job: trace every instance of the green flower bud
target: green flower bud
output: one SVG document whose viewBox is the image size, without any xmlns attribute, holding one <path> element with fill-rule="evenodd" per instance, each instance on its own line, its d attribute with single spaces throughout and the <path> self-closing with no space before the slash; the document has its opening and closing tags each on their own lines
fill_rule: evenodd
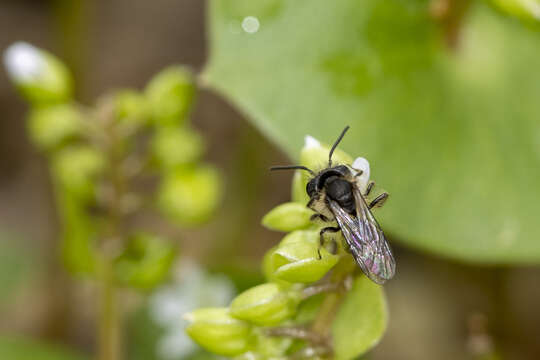
<svg viewBox="0 0 540 360">
<path fill-rule="evenodd" d="M 256 353 L 260 355 L 261 359 L 271 359 L 275 360 L 282 359 L 286 359 L 289 358 L 285 356 L 287 351 L 290 347 L 293 342 L 293 339 L 288 337 L 271 337 L 261 334 L 258 338 L 256 349 Z"/>
<path fill-rule="evenodd" d="M 94 191 L 95 177 L 105 168 L 105 160 L 102 154 L 88 146 L 71 146 L 61 150 L 56 154 L 52 160 L 52 170 L 58 182 L 65 189 L 79 196 L 84 197 L 91 195 Z"/>
<path fill-rule="evenodd" d="M 171 267 L 176 254 L 176 249 L 173 245 L 157 236 L 143 233 L 140 233 L 130 238 L 124 253 L 117 259 L 115 265 L 116 275 L 119 282 L 139 289 L 148 290 L 160 284 L 167 276 Z"/>
<path fill-rule="evenodd" d="M 263 258 L 262 265 L 262 271 L 264 276 L 266 280 L 272 281 L 274 280 L 274 276 L 273 259 L 272 261 L 273 254 L 277 248 L 277 246 L 275 246 L 266 252 Z"/>
<path fill-rule="evenodd" d="M 211 216 L 216 208 L 221 197 L 221 184 L 219 175 L 216 169 L 209 165 L 205 165 L 194 168 L 179 169 L 165 176 L 158 191 L 158 206 L 169 217 L 180 224 L 188 226 L 199 224 L 208 220 Z"/>
<path fill-rule="evenodd" d="M 300 154 L 300 164 L 306 166 L 311 169 L 316 170 L 322 169 L 328 166 L 328 158 L 331 146 L 323 145 L 317 140 L 310 136 L 306 136 L 304 146 Z M 353 158 L 338 148 L 333 152 L 332 160 L 334 164 L 342 163 L 343 164 L 352 164 Z M 306 177 L 309 177 L 309 173 L 304 172 Z"/>
<path fill-rule="evenodd" d="M 339 256 L 331 254 L 323 247 L 319 247 L 319 235 L 318 231 L 294 231 L 286 236 L 281 242 L 271 256 L 271 266 L 275 278 L 291 282 L 308 283 L 320 280 L 339 260 Z"/>
<path fill-rule="evenodd" d="M 492 0 L 492 3 L 502 11 L 509 14 L 522 19 L 537 22 L 540 20 L 540 1 L 536 0 Z"/>
<path fill-rule="evenodd" d="M 293 202 L 299 203 L 305 206 L 310 200 L 308 195 L 306 191 L 306 186 L 309 176 L 305 174 L 304 175 L 305 171 L 296 170 L 294 173 L 292 183 L 292 192 L 291 197 Z"/>
<path fill-rule="evenodd" d="M 174 128 L 164 127 L 157 130 L 152 139 L 152 151 L 156 159 L 160 166 L 166 169 L 173 169 L 197 161 L 204 152 L 204 144 L 200 135 L 190 129 L 182 128 Z"/>
<path fill-rule="evenodd" d="M 140 126 L 145 124 L 149 119 L 150 115 L 148 102 L 145 96 L 136 91 L 127 89 L 129 90 L 120 90 L 115 96 L 116 115 L 119 120 L 120 121 L 127 124 L 131 124 L 135 126 Z"/>
<path fill-rule="evenodd" d="M 251 326 L 246 322 L 231 317 L 227 308 L 201 308 L 185 315 L 184 318 L 191 323 L 186 328 L 187 334 L 198 344 L 209 351 L 224 356 L 232 356 L 239 355 L 249 350 L 253 340 L 253 335 Z"/>
<path fill-rule="evenodd" d="M 153 119 L 157 124 L 164 125 L 176 125 L 182 122 L 186 117 L 191 107 L 195 92 L 191 72 L 185 68 L 180 66 L 172 66 L 162 71 L 153 77 L 147 86 L 146 93 L 150 106 Z"/>
<path fill-rule="evenodd" d="M 310 219 L 314 212 L 303 204 L 292 202 L 285 203 L 278 206 L 273 209 L 263 217 L 262 224 L 269 229 L 289 232 L 295 230 L 303 229 L 313 224 Z"/>
<path fill-rule="evenodd" d="M 18 42 L 11 45 L 4 53 L 4 61 L 8 74 L 13 82 L 27 100 L 34 104 L 46 104 L 62 102 L 69 100 L 72 92 L 72 80 L 68 70 L 64 64 L 50 53 L 24 42 Z"/>
<path fill-rule="evenodd" d="M 272 283 L 268 283 L 259 285 L 245 291 L 236 297 L 232 302 L 230 308 L 231 315 L 239 319 L 249 321 L 256 324 L 265 326 L 277 324 L 293 316 L 301 299 L 300 292 L 280 284 Z"/>
<path fill-rule="evenodd" d="M 31 137 L 34 143 L 41 148 L 46 149 L 50 149 L 57 146 L 66 139 L 76 134 L 80 131 L 81 127 L 82 116 L 77 107 L 71 104 L 61 104 L 45 107 L 39 107 L 32 110 L 29 116 L 28 129 Z"/>
</svg>

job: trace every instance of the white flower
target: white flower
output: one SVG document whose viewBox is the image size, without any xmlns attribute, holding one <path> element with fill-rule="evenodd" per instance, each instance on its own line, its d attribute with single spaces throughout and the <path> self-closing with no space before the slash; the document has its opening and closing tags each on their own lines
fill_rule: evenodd
<svg viewBox="0 0 540 360">
<path fill-rule="evenodd" d="M 321 147 L 321 145 L 319 141 L 313 137 L 309 135 L 306 135 L 304 139 L 304 149 L 309 149 L 319 147 Z"/>
<path fill-rule="evenodd" d="M 163 359 L 176 359 L 187 356 L 195 351 L 197 347 L 183 330 L 188 324 L 183 315 L 200 307 L 216 307 L 227 306 L 234 296 L 234 286 L 227 277 L 218 275 L 211 275 L 206 272 L 197 264 L 186 259 L 181 259 L 175 275 L 175 283 L 159 290 L 150 298 L 150 314 L 153 320 L 165 328 L 165 335 L 159 340 L 157 351 Z"/>
<path fill-rule="evenodd" d="M 362 157 L 357 157 L 354 161 L 351 166 L 353 169 L 357 171 L 357 172 L 362 171 L 362 175 L 361 175 L 357 177 L 357 183 L 363 193 L 366 189 L 369 181 L 370 175 L 370 166 L 368 160 Z"/>
<path fill-rule="evenodd" d="M 47 70 L 47 61 L 42 51 L 38 48 L 26 42 L 16 42 L 7 48 L 4 53 L 4 63 L 8 74 L 13 81 L 17 83 L 30 83 L 39 81 Z"/>
</svg>

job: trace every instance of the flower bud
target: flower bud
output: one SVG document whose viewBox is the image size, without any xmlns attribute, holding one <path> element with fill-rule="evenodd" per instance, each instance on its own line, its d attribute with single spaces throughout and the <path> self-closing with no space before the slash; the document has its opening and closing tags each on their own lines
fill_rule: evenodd
<svg viewBox="0 0 540 360">
<path fill-rule="evenodd" d="M 306 166 L 311 169 L 316 170 L 324 168 L 328 166 L 329 154 L 331 147 L 326 145 L 323 145 L 317 140 L 309 135 L 305 137 L 305 143 L 300 154 L 300 164 Z M 353 158 L 338 148 L 333 152 L 332 161 L 335 164 L 352 164 Z M 309 173 L 304 172 L 307 178 L 309 177 Z"/>
<path fill-rule="evenodd" d="M 30 136 L 36 145 L 44 149 L 50 149 L 55 147 L 68 138 L 78 133 L 81 128 L 82 115 L 74 105 L 70 104 L 61 104 L 44 107 L 39 107 L 32 110 L 29 116 L 28 128 Z"/>
<path fill-rule="evenodd" d="M 103 155 L 94 149 L 88 146 L 73 146 L 62 149 L 58 152 L 53 159 L 52 169 L 55 177 L 64 188 L 69 191 L 82 197 L 92 194 L 94 190 L 95 178 L 104 168 L 105 162 Z"/>
<path fill-rule="evenodd" d="M 158 129 L 154 135 L 152 141 L 152 151 L 156 159 L 160 166 L 166 169 L 173 169 L 188 164 L 192 163 L 198 160 L 204 151 L 204 144 L 201 136 L 194 131 L 184 128 L 175 128 L 164 127 Z"/>
<path fill-rule="evenodd" d="M 248 323 L 231 317 L 227 308 L 201 308 L 183 316 L 190 323 L 186 329 L 187 334 L 198 344 L 209 351 L 224 356 L 232 356 L 239 355 L 249 350 L 253 339 L 252 328 Z"/>
<path fill-rule="evenodd" d="M 165 69 L 153 77 L 147 86 L 146 93 L 150 106 L 151 113 L 156 124 L 165 125 L 176 125 L 182 122 L 186 117 L 191 107 L 193 101 L 195 90 L 191 73 L 186 69 L 180 66 L 172 66 Z"/>
<path fill-rule="evenodd" d="M 259 285 L 245 291 L 236 297 L 232 302 L 230 308 L 231 315 L 236 318 L 248 321 L 262 326 L 273 325 L 277 324 L 293 316 L 300 301 L 300 293 L 289 287 L 274 283 L 268 283 Z"/>
<path fill-rule="evenodd" d="M 269 229 L 289 232 L 295 230 L 303 229 L 310 226 L 312 224 L 310 219 L 314 212 L 303 204 L 292 202 L 285 203 L 278 206 L 273 209 L 263 217 L 262 224 Z"/>
<path fill-rule="evenodd" d="M 150 115 L 149 112 L 149 108 L 146 97 L 136 91 L 130 90 L 120 90 L 115 96 L 116 115 L 120 122 L 137 126 L 144 125 L 148 120 Z"/>
<path fill-rule="evenodd" d="M 259 355 L 261 359 L 286 359 L 286 355 L 287 351 L 291 346 L 293 342 L 293 339 L 289 337 L 284 337 L 266 336 L 264 333 L 259 335 L 255 352 Z"/>
<path fill-rule="evenodd" d="M 139 233 L 129 239 L 127 246 L 125 250 L 116 261 L 115 267 L 117 278 L 120 283 L 137 288 L 145 290 L 151 289 L 162 282 L 168 274 L 176 254 L 176 250 L 174 246 L 166 241 L 154 235 L 143 233 Z"/>
<path fill-rule="evenodd" d="M 66 66 L 55 57 L 49 53 L 25 42 L 17 42 L 8 47 L 4 54 L 4 62 L 8 75 L 27 100 L 35 104 L 43 104 L 63 102 L 69 100 L 72 92 L 72 79 Z"/>
<path fill-rule="evenodd" d="M 319 242 L 319 235 L 318 231 L 294 231 L 283 238 L 283 239 L 271 256 L 271 266 L 275 278 L 291 282 L 308 283 L 317 281 L 323 277 L 339 260 L 339 256 L 329 253 L 324 247 L 320 247 Z"/>
<path fill-rule="evenodd" d="M 179 169 L 169 174 L 166 174 L 158 191 L 158 205 L 163 212 L 173 220 L 182 225 L 188 226 L 199 224 L 208 220 L 216 208 L 221 197 L 221 184 L 219 175 L 217 171 L 214 167 L 207 165 L 194 168 Z"/>
<path fill-rule="evenodd" d="M 292 181 L 291 198 L 293 202 L 299 203 L 304 205 L 304 206 L 308 203 L 310 199 L 306 191 L 306 185 L 309 178 L 309 174 L 305 174 L 304 175 L 305 171 L 297 170 L 294 173 Z"/>
</svg>

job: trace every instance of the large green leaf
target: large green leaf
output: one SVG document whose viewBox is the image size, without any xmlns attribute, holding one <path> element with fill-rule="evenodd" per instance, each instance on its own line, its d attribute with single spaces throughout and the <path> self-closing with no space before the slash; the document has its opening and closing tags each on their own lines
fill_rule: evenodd
<svg viewBox="0 0 540 360">
<path fill-rule="evenodd" d="M 532 263 L 540 261 L 539 221 L 540 175 L 540 71 L 540 34 L 498 14 L 481 2 L 471 4 L 461 25 L 457 48 L 446 45 L 443 29 L 429 15 L 429 1 L 411 0 L 334 0 L 263 0 L 213 0 L 209 8 L 210 60 L 203 76 L 207 84 L 220 92 L 236 105 L 269 137 L 295 158 L 298 154 L 305 134 L 310 134 L 327 143 L 332 143 L 346 123 L 352 126 L 341 147 L 352 154 L 370 159 L 373 178 L 391 193 L 390 202 L 377 214 L 386 231 L 408 245 L 464 260 L 492 263 Z M 254 34 L 243 31 L 240 23 L 245 16 L 257 16 L 261 27 Z"/>
<path fill-rule="evenodd" d="M 363 354 L 377 344 L 383 335 L 387 324 L 387 317 L 388 313 L 382 288 L 364 276 L 356 278 L 353 288 L 347 295 L 338 312 L 332 327 L 332 335 L 334 344 L 335 360 L 347 360 L 354 359 Z"/>
</svg>

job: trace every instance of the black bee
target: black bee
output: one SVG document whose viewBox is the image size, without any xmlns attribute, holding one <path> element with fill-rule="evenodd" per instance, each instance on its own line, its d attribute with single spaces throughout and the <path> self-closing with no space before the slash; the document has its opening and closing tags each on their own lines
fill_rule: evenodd
<svg viewBox="0 0 540 360">
<path fill-rule="evenodd" d="M 382 284 L 393 277 L 395 273 L 395 261 L 390 247 L 379 225 L 370 210 L 376 206 L 381 206 L 388 197 L 388 193 L 382 193 L 368 204 L 365 197 L 371 192 L 374 183 L 370 181 L 364 193 L 360 190 L 359 178 L 362 174 L 362 170 L 355 169 L 350 165 L 340 164 L 332 167 L 332 154 L 342 139 L 349 127 L 347 126 L 333 145 L 329 153 L 328 167 L 317 173 L 304 166 L 274 166 L 270 170 L 299 169 L 307 171 L 313 176 L 306 185 L 306 191 L 310 198 L 307 206 L 316 212 L 313 218 L 318 218 L 325 222 L 336 222 L 338 226 L 330 226 L 322 228 L 320 232 L 321 246 L 324 246 L 324 233 L 341 231 L 345 238 L 347 247 L 362 270 L 371 280 L 378 284 Z"/>
</svg>

